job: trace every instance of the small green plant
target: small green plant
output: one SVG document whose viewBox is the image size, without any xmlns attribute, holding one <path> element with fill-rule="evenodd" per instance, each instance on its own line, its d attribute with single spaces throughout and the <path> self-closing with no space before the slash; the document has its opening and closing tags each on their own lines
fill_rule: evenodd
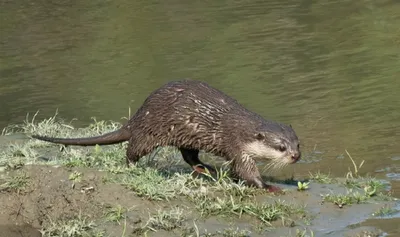
<svg viewBox="0 0 400 237">
<path fill-rule="evenodd" d="M 69 176 L 69 180 L 73 181 L 72 182 L 72 188 L 74 188 L 76 183 L 80 182 L 82 178 L 82 173 L 78 172 L 79 171 L 76 171 L 72 172 Z"/>
<path fill-rule="evenodd" d="M 372 178 L 370 179 L 369 179 L 363 184 L 364 188 L 364 191 L 368 194 L 366 195 L 371 196 L 369 197 L 375 196 L 384 189 L 384 184 L 378 180 Z"/>
<path fill-rule="evenodd" d="M 309 188 L 308 184 L 309 186 L 310 182 L 302 182 L 298 181 L 297 186 L 298 184 L 298 191 L 303 191 L 308 189 Z"/>
<path fill-rule="evenodd" d="M 376 195 L 377 190 L 376 186 L 365 186 L 364 189 L 365 192 L 368 197 L 371 197 Z"/>
</svg>

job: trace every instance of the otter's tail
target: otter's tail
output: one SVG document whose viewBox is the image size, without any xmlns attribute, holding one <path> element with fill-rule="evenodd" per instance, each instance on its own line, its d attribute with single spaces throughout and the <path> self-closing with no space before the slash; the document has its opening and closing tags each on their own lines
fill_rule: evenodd
<svg viewBox="0 0 400 237">
<path fill-rule="evenodd" d="M 94 137 L 80 138 L 56 138 L 36 135 L 32 135 L 31 137 L 37 139 L 53 143 L 61 144 L 66 145 L 91 146 L 98 145 L 108 145 L 120 143 L 128 140 L 131 136 L 130 132 L 127 130 L 123 128 L 120 129 L 103 135 L 102 135 Z"/>
</svg>

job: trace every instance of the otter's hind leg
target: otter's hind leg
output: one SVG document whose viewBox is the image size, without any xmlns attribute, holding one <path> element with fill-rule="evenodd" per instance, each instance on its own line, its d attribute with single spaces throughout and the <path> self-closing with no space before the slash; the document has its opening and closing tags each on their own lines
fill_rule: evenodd
<svg viewBox="0 0 400 237">
<path fill-rule="evenodd" d="M 129 141 L 126 152 L 126 164 L 128 168 L 131 165 L 129 164 L 134 164 L 138 162 L 140 158 L 150 153 L 154 150 L 154 147 L 149 147 L 147 146 L 145 150 L 144 147 L 139 145 L 131 138 Z"/>
<path fill-rule="evenodd" d="M 140 156 L 138 154 L 132 141 L 129 141 L 126 152 L 126 164 L 129 169 L 131 163 L 133 164 L 137 163 L 137 162 L 140 158 Z"/>
<path fill-rule="evenodd" d="M 215 173 L 215 170 L 210 166 L 206 164 L 201 161 L 200 160 L 198 156 L 199 152 L 199 150 L 183 148 L 179 148 L 181 152 L 182 156 L 186 163 L 187 163 L 198 173 L 205 173 L 205 168 L 207 168 L 208 169 L 210 173 Z"/>
<path fill-rule="evenodd" d="M 259 188 L 266 189 L 270 192 L 280 192 L 281 190 L 279 187 L 271 185 L 266 184 L 263 180 L 256 165 L 256 162 L 252 159 L 251 158 L 244 160 L 242 159 L 234 160 L 232 164 L 232 168 L 235 176 L 245 181 L 247 185 L 252 186 L 254 186 Z"/>
</svg>

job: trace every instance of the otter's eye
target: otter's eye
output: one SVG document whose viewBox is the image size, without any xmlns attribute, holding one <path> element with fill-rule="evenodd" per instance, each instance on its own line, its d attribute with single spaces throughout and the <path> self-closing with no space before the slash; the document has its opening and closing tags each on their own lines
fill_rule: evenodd
<svg viewBox="0 0 400 237">
<path fill-rule="evenodd" d="M 284 145 L 280 145 L 282 146 L 279 146 L 279 150 L 282 152 L 286 151 L 286 147 Z"/>
<path fill-rule="evenodd" d="M 265 138 L 263 134 L 261 133 L 257 133 L 255 136 L 257 140 L 263 140 Z"/>
</svg>

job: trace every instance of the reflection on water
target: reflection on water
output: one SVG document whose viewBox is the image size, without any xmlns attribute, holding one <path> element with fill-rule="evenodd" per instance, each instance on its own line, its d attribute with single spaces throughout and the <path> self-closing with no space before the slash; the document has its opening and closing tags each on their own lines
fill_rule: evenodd
<svg viewBox="0 0 400 237">
<path fill-rule="evenodd" d="M 355 159 L 365 159 L 364 172 L 397 167 L 398 161 L 391 158 L 400 156 L 398 144 L 400 121 L 400 81 L 400 37 L 400 4 L 395 1 L 277 1 L 158 1 L 59 1 L 50 2 L 22 1 L 0 1 L 0 8 L 0 104 L 0 126 L 23 121 L 27 112 L 33 113 L 40 109 L 42 118 L 51 116 L 58 108 L 62 117 L 69 119 L 76 118 L 87 123 L 93 115 L 100 119 L 119 119 L 128 114 L 128 106 L 135 110 L 150 92 L 169 80 L 189 77 L 206 81 L 236 98 L 246 106 L 269 118 L 292 124 L 301 138 L 307 159 L 307 153 L 322 152 L 322 158 L 314 165 L 319 169 L 342 175 L 351 164 L 345 152 L 346 148 Z"/>
</svg>

